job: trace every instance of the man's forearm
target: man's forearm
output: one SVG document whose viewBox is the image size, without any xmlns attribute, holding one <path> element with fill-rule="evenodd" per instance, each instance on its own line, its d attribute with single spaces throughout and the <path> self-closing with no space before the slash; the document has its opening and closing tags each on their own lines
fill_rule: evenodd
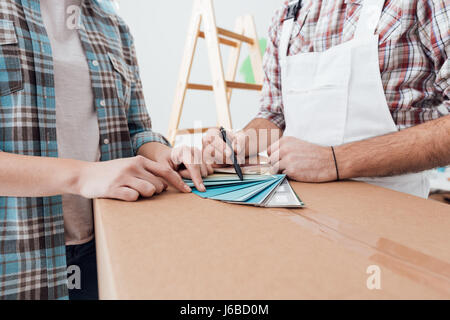
<svg viewBox="0 0 450 320">
<path fill-rule="evenodd" d="M 336 154 L 341 179 L 348 179 L 360 177 L 383 177 L 418 172 L 450 164 L 450 116 L 445 117 L 422 125 L 399 132 L 337 147 Z"/>
<path fill-rule="evenodd" d="M 282 130 L 273 123 L 266 119 L 258 118 L 253 120 L 244 128 L 244 132 L 248 137 L 248 138 L 245 144 L 246 146 L 246 156 L 251 157 L 256 155 L 267 150 L 267 148 L 281 138 L 283 134 Z"/>
<path fill-rule="evenodd" d="M 53 196 L 63 194 L 74 194 L 78 193 L 78 181 L 83 162 L 72 160 L 17 155 L 8 153 L 0 152 L 0 196 L 29 197 L 38 197 Z"/>
</svg>

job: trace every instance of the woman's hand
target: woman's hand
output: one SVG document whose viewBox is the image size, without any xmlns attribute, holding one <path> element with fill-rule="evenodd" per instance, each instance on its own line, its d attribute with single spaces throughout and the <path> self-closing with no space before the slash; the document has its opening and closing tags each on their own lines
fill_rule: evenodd
<svg viewBox="0 0 450 320">
<path fill-rule="evenodd" d="M 197 190 L 202 192 L 206 191 L 202 177 L 206 177 L 214 172 L 212 167 L 204 162 L 201 151 L 196 148 L 184 146 L 177 147 L 173 149 L 160 143 L 152 143 L 145 145 L 139 150 L 139 154 L 146 156 L 148 158 L 153 160 L 167 168 L 177 172 L 181 177 L 188 179 L 192 179 Z"/>
<path fill-rule="evenodd" d="M 201 150 L 192 147 L 182 146 L 177 148 L 172 149 L 170 156 L 170 161 L 166 160 L 173 165 L 175 169 L 179 171 L 180 175 L 184 178 L 192 179 L 197 190 L 204 192 L 206 191 L 202 178 L 204 178 L 214 173 L 214 170 L 211 165 L 206 164 L 203 160 Z"/>
<path fill-rule="evenodd" d="M 78 194 L 86 198 L 106 198 L 117 199 L 127 201 L 136 201 L 141 196 L 147 198 L 164 191 L 168 187 L 168 182 L 182 192 L 190 192 L 191 190 L 183 181 L 177 172 L 163 164 L 152 161 L 141 156 L 136 157 L 105 162 L 89 163 L 82 163 L 80 173 L 78 180 Z"/>
</svg>

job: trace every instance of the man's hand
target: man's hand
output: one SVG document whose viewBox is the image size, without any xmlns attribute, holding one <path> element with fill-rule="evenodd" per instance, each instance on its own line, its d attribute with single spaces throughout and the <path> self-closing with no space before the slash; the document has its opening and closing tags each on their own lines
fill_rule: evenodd
<svg viewBox="0 0 450 320">
<path fill-rule="evenodd" d="M 127 201 L 136 201 L 140 196 L 145 197 L 151 197 L 164 191 L 168 186 L 166 181 L 173 185 L 179 190 L 183 192 L 191 192 L 190 188 L 184 183 L 179 175 L 168 167 L 145 158 L 141 156 L 136 157 L 105 162 L 89 163 L 83 163 L 78 181 L 79 189 L 78 194 L 86 198 L 109 198 Z"/>
<path fill-rule="evenodd" d="M 283 137 L 269 148 L 268 151 L 270 158 L 270 163 L 273 167 L 272 173 L 276 174 L 280 172 L 287 175 L 291 179 L 301 182 L 319 183 L 333 181 L 337 178 L 334 160 L 331 148 L 316 145 L 291 137 Z"/>
<path fill-rule="evenodd" d="M 233 165 L 232 156 L 233 151 L 236 153 L 239 163 L 241 164 L 245 163 L 246 153 L 246 145 L 249 145 L 249 137 L 242 131 L 235 133 L 231 131 L 227 131 L 227 137 L 232 144 L 233 150 L 227 145 L 224 141 L 221 133 L 218 128 L 212 128 L 207 131 L 202 140 L 203 144 L 203 156 L 207 164 L 222 165 Z"/>
<path fill-rule="evenodd" d="M 243 130 L 236 133 L 227 130 L 227 136 L 232 144 L 233 149 L 237 156 L 238 163 L 242 165 L 246 163 L 246 159 L 255 159 L 260 152 L 266 151 L 268 147 L 279 139 L 282 135 L 282 130 L 268 120 L 264 119 L 253 119 Z M 203 156 L 206 162 L 216 166 L 229 165 L 233 164 L 231 156 L 232 151 L 223 140 L 220 130 L 216 128 L 207 131 L 203 138 Z"/>
</svg>

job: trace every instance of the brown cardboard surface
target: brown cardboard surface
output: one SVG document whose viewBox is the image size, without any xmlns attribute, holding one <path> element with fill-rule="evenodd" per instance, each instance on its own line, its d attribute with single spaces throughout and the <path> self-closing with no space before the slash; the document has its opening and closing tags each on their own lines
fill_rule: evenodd
<svg viewBox="0 0 450 320">
<path fill-rule="evenodd" d="M 155 198 L 132 203 L 108 200 L 96 200 L 95 208 L 100 294 L 102 299 L 417 299 L 450 299 L 450 206 L 433 201 L 429 201 L 357 182 L 342 182 L 327 184 L 311 184 L 291 183 L 307 206 L 306 210 L 268 209 L 233 205 L 200 198 L 192 194 L 180 194 L 172 190 Z M 365 284 L 369 276 L 365 271 L 372 265 L 378 265 L 381 270 L 381 290 L 369 290 Z"/>
</svg>

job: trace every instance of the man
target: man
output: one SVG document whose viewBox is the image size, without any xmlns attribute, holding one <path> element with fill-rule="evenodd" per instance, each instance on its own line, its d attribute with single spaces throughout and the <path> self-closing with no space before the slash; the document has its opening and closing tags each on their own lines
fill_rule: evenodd
<svg viewBox="0 0 450 320">
<path fill-rule="evenodd" d="M 67 265 L 80 269 L 81 287 L 70 291 L 70 299 L 97 299 L 97 285 L 92 203 L 92 198 L 111 198 L 134 202 L 139 197 L 150 197 L 164 191 L 169 183 L 182 192 L 191 192 L 180 176 L 192 177 L 198 189 L 203 191 L 202 178 L 212 171 L 204 164 L 192 165 L 188 158 L 201 156 L 200 150 L 178 149 L 172 152 L 165 138 L 151 130 L 150 120 L 145 106 L 133 42 L 127 27 L 111 8 L 111 1 L 77 0 L 1 0 L 0 5 L 0 259 L 0 299 L 63 299 L 68 298 Z"/>
<path fill-rule="evenodd" d="M 450 163 L 449 147 L 450 127 L 450 65 L 448 57 L 450 43 L 448 2 L 421 0 L 412 1 L 388 0 L 306 0 L 292 2 L 277 13 L 269 32 L 270 39 L 264 62 L 265 77 L 261 110 L 255 119 L 242 131 L 233 136 L 235 151 L 247 156 L 263 151 L 269 145 L 270 162 L 276 170 L 287 174 L 290 178 L 305 182 L 323 182 L 353 178 L 421 197 L 428 197 L 429 187 L 427 176 L 421 171 Z M 209 130 L 204 139 L 204 152 L 219 161 L 230 152 L 218 137 L 218 130 Z"/>
</svg>

